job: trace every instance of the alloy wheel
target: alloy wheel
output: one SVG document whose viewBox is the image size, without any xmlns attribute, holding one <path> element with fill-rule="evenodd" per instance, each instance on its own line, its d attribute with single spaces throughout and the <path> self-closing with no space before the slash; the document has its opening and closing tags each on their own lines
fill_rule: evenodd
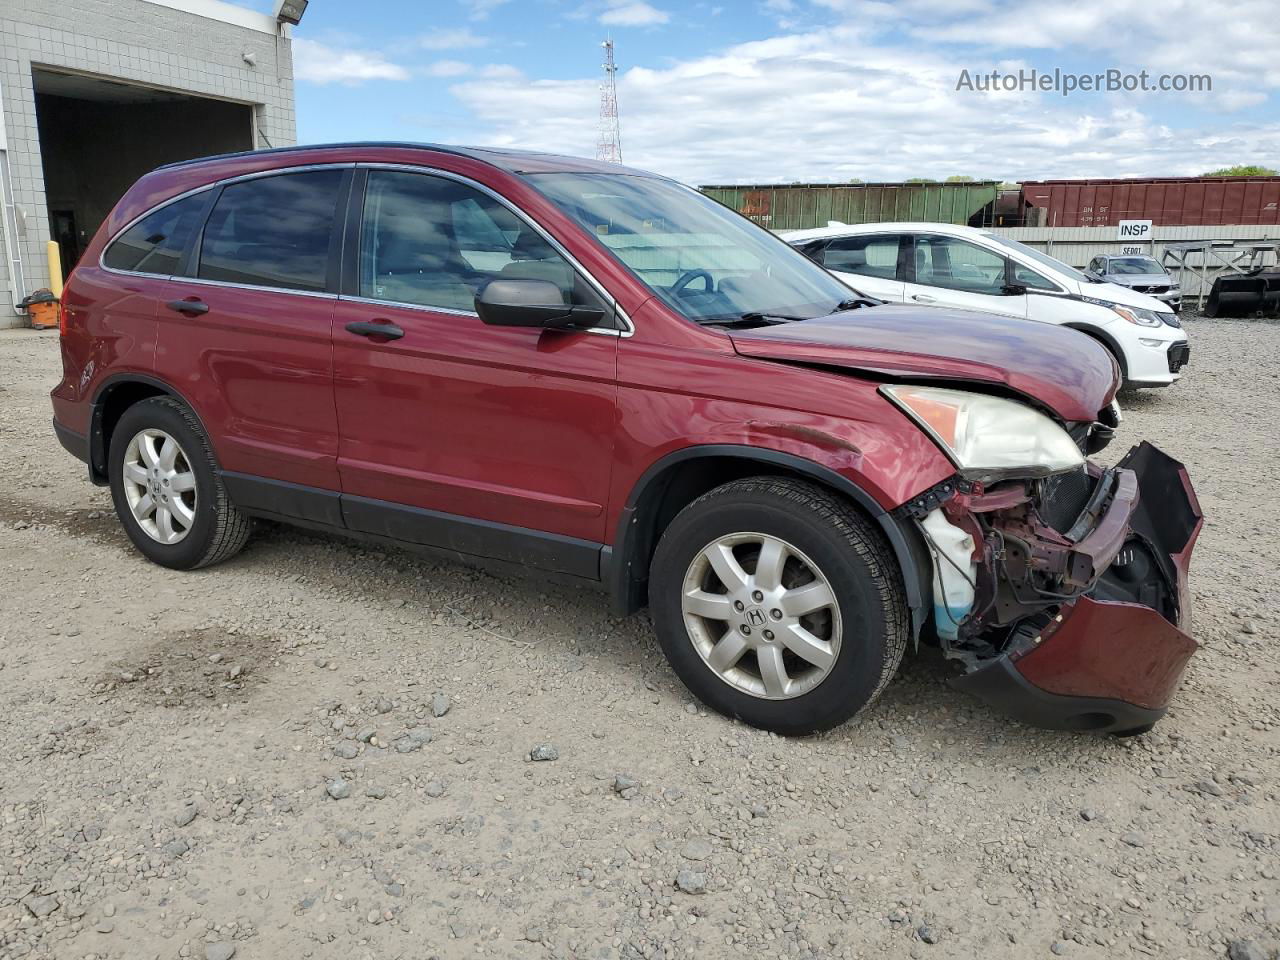
<svg viewBox="0 0 1280 960">
<path fill-rule="evenodd" d="M 839 606 L 830 583 L 819 567 L 795 546 L 777 537 L 758 533 L 736 533 L 716 539 L 696 554 L 683 581 L 682 610 L 689 637 L 704 662 L 723 682 L 760 699 L 787 700 L 808 693 L 829 676 L 839 654 L 842 628 Z"/>
<path fill-rule="evenodd" d="M 197 500 L 197 482 L 188 457 L 178 442 L 163 430 L 148 428 L 136 434 L 129 443 L 124 454 L 122 470 L 123 490 L 133 516 L 141 529 L 152 539 L 164 545 L 175 545 L 186 537 L 195 521 Z"/>
</svg>

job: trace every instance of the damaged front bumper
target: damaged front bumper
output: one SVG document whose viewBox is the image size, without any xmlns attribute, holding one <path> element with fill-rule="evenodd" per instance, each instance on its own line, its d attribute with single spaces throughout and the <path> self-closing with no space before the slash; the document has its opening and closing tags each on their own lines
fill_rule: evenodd
<svg viewBox="0 0 1280 960">
<path fill-rule="evenodd" d="M 935 619 L 943 651 L 964 666 L 953 685 L 1028 723 L 1053 729 L 1122 733 L 1145 731 L 1165 713 L 1197 643 L 1191 638 L 1187 567 L 1203 518 L 1184 467 L 1144 441 L 1111 470 L 1088 464 L 1078 475 L 984 489 L 958 489 L 925 518 L 916 517 L 934 560 Z M 944 522 L 960 534 L 949 543 L 935 535 Z M 947 573 L 958 592 L 944 582 Z"/>
</svg>

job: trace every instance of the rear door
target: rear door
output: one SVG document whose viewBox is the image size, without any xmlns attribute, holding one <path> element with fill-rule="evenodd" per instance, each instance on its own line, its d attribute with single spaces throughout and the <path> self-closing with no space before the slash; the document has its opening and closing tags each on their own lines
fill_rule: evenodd
<svg viewBox="0 0 1280 960">
<path fill-rule="evenodd" d="M 183 277 L 174 277 L 160 309 L 156 369 L 191 401 L 209 434 L 222 469 L 230 473 L 233 496 L 245 506 L 337 523 L 337 421 L 334 409 L 331 328 L 339 271 L 340 236 L 338 211 L 342 208 L 353 168 L 344 166 L 281 172 L 234 181 L 216 188 L 203 230 L 187 257 Z"/>
<path fill-rule="evenodd" d="M 900 272 L 900 237 L 892 234 L 864 234 L 832 238 L 815 259 L 858 291 L 880 299 L 892 302 L 903 302 L 905 285 Z"/>
<path fill-rule="evenodd" d="M 956 237 L 930 234 L 913 235 L 913 252 L 907 263 L 906 303 L 966 309 L 1023 318 L 1027 317 L 1027 295 L 1009 278 L 1010 264 L 1004 256 L 987 248 Z"/>
<path fill-rule="evenodd" d="M 352 529 L 591 578 L 598 576 L 616 425 L 617 330 L 559 331 L 484 325 L 474 310 L 475 293 L 496 277 L 554 282 L 567 302 L 612 306 L 539 230 L 486 191 L 443 173 L 374 168 L 359 171 L 347 236 L 348 274 L 334 319 L 335 395 L 341 435 L 339 458 L 345 521 Z"/>
</svg>

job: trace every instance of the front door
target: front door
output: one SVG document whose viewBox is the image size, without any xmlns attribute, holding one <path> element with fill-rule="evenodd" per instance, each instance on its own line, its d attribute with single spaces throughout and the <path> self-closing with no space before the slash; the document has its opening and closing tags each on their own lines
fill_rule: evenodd
<svg viewBox="0 0 1280 960">
<path fill-rule="evenodd" d="M 587 577 L 598 576 L 616 419 L 616 334 L 486 326 L 474 311 L 474 294 L 492 278 L 538 279 L 555 282 L 567 302 L 604 305 L 602 298 L 534 228 L 488 194 L 446 176 L 373 168 L 358 175 L 352 211 L 361 211 L 352 289 L 339 300 L 334 319 L 334 360 L 344 518 L 351 529 Z"/>
<path fill-rule="evenodd" d="M 1027 294 L 1010 283 L 1007 258 L 984 247 L 955 237 L 940 235 L 915 235 L 913 255 L 909 258 L 905 295 L 907 303 L 966 309 L 1023 318 L 1027 316 Z"/>
</svg>

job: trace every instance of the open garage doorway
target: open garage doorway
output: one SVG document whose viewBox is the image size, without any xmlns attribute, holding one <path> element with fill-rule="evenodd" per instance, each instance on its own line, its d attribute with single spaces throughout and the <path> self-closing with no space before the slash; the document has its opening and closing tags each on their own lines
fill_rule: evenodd
<svg viewBox="0 0 1280 960">
<path fill-rule="evenodd" d="M 254 118 L 252 105 L 218 100 L 96 76 L 32 68 L 38 130 L 51 237 L 60 244 L 64 279 L 113 206 L 138 177 L 161 164 L 254 148 Z"/>
</svg>

